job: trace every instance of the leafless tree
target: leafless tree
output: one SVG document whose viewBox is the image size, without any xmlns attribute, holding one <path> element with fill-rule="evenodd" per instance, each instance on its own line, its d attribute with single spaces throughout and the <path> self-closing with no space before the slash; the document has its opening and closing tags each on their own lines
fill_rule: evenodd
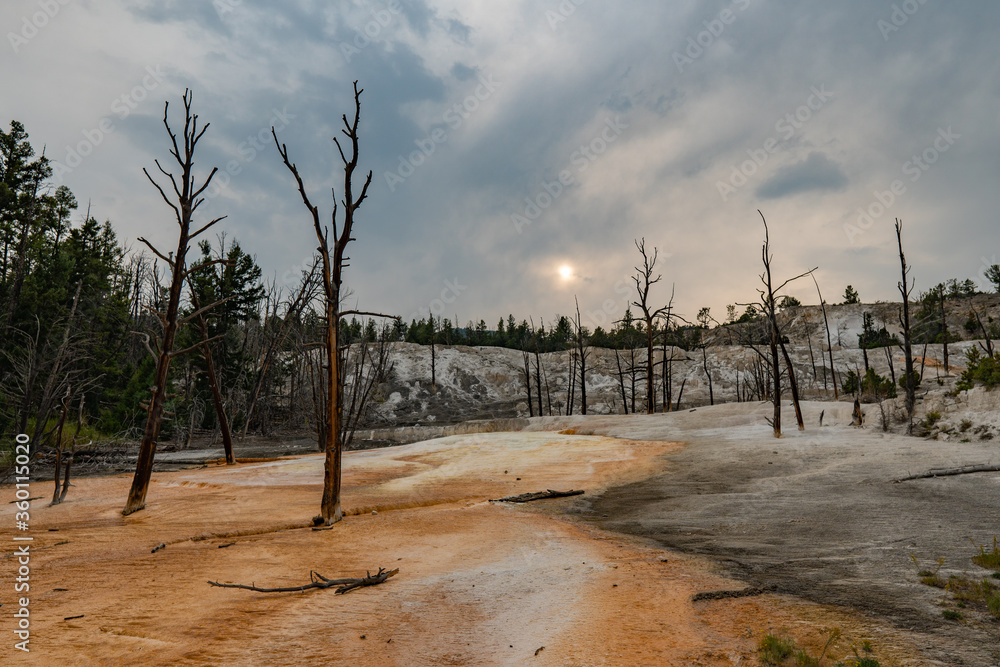
<svg viewBox="0 0 1000 667">
<path fill-rule="evenodd" d="M 171 360 L 189 350 L 174 351 L 175 336 L 182 324 L 196 318 L 217 304 L 208 304 L 182 319 L 179 315 L 182 287 L 189 274 L 186 264 L 186 258 L 191 242 L 225 217 L 217 217 L 195 230 L 191 230 L 194 214 L 204 201 L 201 195 L 209 186 L 218 168 L 213 168 L 200 186 L 196 185 L 193 173 L 196 146 L 209 126 L 208 122 L 199 131 L 198 116 L 191 111 L 192 95 L 191 90 L 186 90 L 182 98 L 185 115 L 181 146 L 168 121 L 169 102 L 165 102 L 163 123 L 171 143 L 169 152 L 181 170 L 179 180 L 156 160 L 157 169 L 169 180 L 176 203 L 144 167 L 143 172 L 159 193 L 166 204 L 173 210 L 179 230 L 176 252 L 165 255 L 143 238 L 138 239 L 171 269 L 171 280 L 165 308 L 155 313 L 162 328 L 162 335 L 157 342 L 157 366 L 135 473 L 123 514 L 128 515 L 144 508 L 164 409 L 168 374 Z M 204 263 L 195 268 L 202 268 L 210 264 Z"/>
<path fill-rule="evenodd" d="M 343 197 L 343 220 L 339 228 L 337 219 L 338 207 L 335 193 L 331 221 L 334 240 L 332 249 L 329 240 L 330 229 L 321 223 L 318 207 L 311 204 L 305 185 L 295 164 L 289 159 L 287 147 L 278 140 L 275 129 L 272 127 L 272 136 L 284 163 L 295 179 L 302 201 L 310 213 L 322 263 L 321 281 L 324 299 L 325 352 L 324 381 L 325 446 L 324 483 L 319 521 L 327 525 L 340 521 L 342 517 L 340 497 L 343 443 L 343 398 L 344 376 L 340 365 L 339 342 L 340 318 L 349 315 L 369 315 L 382 317 L 381 313 L 341 312 L 341 293 L 347 246 L 353 239 L 352 235 L 356 212 L 366 198 L 373 174 L 369 170 L 358 197 L 354 195 L 354 173 L 357 168 L 359 156 L 359 138 L 357 130 L 360 117 L 360 96 L 362 91 L 354 81 L 354 117 L 351 122 L 344 113 L 342 132 L 350 143 L 348 157 L 337 137 L 333 137 L 344 166 Z"/>
<path fill-rule="evenodd" d="M 804 431 L 804 423 L 799 402 L 798 390 L 793 366 L 784 344 L 776 316 L 777 306 L 777 297 L 782 289 L 790 283 L 812 273 L 815 269 L 801 274 L 785 281 L 774 288 L 771 269 L 773 257 L 770 251 L 768 226 L 763 214 L 758 210 L 764 224 L 765 238 L 762 248 L 762 259 L 764 270 L 760 277 L 764 287 L 758 291 L 769 325 L 769 341 L 773 391 L 772 401 L 774 406 L 772 424 L 775 437 L 781 437 L 781 375 L 778 349 L 780 349 L 785 362 L 795 410 L 798 429 Z"/>
<path fill-rule="evenodd" d="M 642 265 L 635 267 L 636 275 L 632 276 L 637 292 L 637 300 L 631 303 L 641 310 L 645 327 L 646 341 L 646 396 L 647 414 L 655 413 L 654 353 L 656 322 L 663 319 L 665 328 L 669 325 L 672 317 L 678 317 L 672 313 L 673 287 L 668 305 L 657 308 L 652 305 L 649 292 L 651 287 L 663 278 L 659 273 L 654 278 L 655 266 L 658 256 L 658 250 L 654 247 L 651 255 L 646 251 L 644 237 L 634 242 L 642 258 Z"/>
<path fill-rule="evenodd" d="M 223 441 L 225 456 L 228 465 L 234 465 L 236 462 L 231 431 L 217 377 L 210 340 L 209 329 L 194 286 L 189 280 L 190 293 L 192 306 L 196 312 L 200 313 L 197 318 L 199 332 L 202 338 L 200 349 L 206 365 L 207 376 L 217 418 Z M 193 429 L 189 427 L 189 438 Z M 195 414 L 193 409 L 191 415 Z"/>
<path fill-rule="evenodd" d="M 902 229 L 902 221 L 896 217 L 895 224 L 895 229 L 901 267 L 901 278 L 897 286 L 902 298 L 902 307 L 899 319 L 903 335 L 903 349 L 905 364 L 904 386 L 905 396 L 905 405 L 908 421 L 908 430 L 912 432 L 912 424 L 915 405 L 915 392 L 918 381 L 913 367 L 912 348 L 912 338 L 910 322 L 909 301 L 914 286 L 909 276 L 910 269 L 907 265 L 902 245 L 901 235 Z"/>
<path fill-rule="evenodd" d="M 344 370 L 342 437 L 344 449 L 351 449 L 355 432 L 368 415 L 372 397 L 392 371 L 390 333 L 389 326 L 382 328 L 374 340 L 365 335 L 361 342 L 342 346 L 343 361 L 341 365 Z"/>
<path fill-rule="evenodd" d="M 590 354 L 587 333 L 582 324 L 578 301 L 575 297 L 576 309 L 576 316 L 573 322 L 575 335 L 576 357 L 578 362 L 581 400 L 581 414 L 586 415 L 587 413 L 586 377 L 587 369 L 587 360 Z M 574 368 L 578 367 L 574 364 Z"/>
<path fill-rule="evenodd" d="M 259 399 L 261 391 L 265 385 L 275 357 L 287 339 L 292 328 L 308 305 L 316 297 L 318 261 L 312 263 L 308 273 L 304 272 L 296 295 L 285 304 L 284 312 L 277 328 L 265 327 L 266 337 L 261 343 L 259 357 L 254 374 L 254 380 L 250 394 L 243 426 L 243 435 L 245 436 Z M 265 306 L 265 322 L 273 322 L 278 319 L 278 314 L 282 299 L 276 296 L 273 300 L 273 309 Z M 272 311 L 272 315 L 267 317 L 268 311 Z"/>
<path fill-rule="evenodd" d="M 825 300 L 823 298 L 814 273 L 811 276 L 816 287 L 823 314 L 828 344 L 828 350 L 830 365 L 831 379 L 834 390 L 835 400 L 839 400 L 839 394 L 834 366 L 834 361 L 832 347 L 832 341 L 827 313 Z M 824 384 L 826 387 L 826 381 L 825 364 L 824 367 Z"/>
</svg>

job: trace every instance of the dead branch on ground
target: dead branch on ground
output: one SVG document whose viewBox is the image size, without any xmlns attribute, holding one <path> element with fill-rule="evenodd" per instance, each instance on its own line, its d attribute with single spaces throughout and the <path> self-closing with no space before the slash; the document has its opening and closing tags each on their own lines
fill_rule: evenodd
<svg viewBox="0 0 1000 667">
<path fill-rule="evenodd" d="M 556 491 L 550 489 L 545 491 L 527 493 L 491 500 L 488 502 L 506 502 L 523 503 L 543 499 L 565 497 L 585 494 L 585 490 Z"/>
<path fill-rule="evenodd" d="M 980 464 L 953 468 L 937 469 L 932 469 L 927 472 L 904 477 L 893 480 L 893 483 L 899 483 L 905 481 L 920 479 L 968 474 L 982 472 L 996 472 L 1000 471 L 1000 465 Z"/>
<path fill-rule="evenodd" d="M 324 589 L 336 587 L 335 594 L 343 594 L 360 587 L 372 586 L 380 584 L 398 573 L 398 568 L 389 571 L 379 568 L 378 572 L 374 575 L 367 571 L 365 577 L 357 578 L 329 579 L 314 571 L 310 572 L 310 583 L 300 586 L 266 588 L 258 587 L 254 584 L 248 585 L 207 581 L 212 587 L 236 588 L 266 593 L 279 592 L 300 592 L 310 589 Z"/>
</svg>

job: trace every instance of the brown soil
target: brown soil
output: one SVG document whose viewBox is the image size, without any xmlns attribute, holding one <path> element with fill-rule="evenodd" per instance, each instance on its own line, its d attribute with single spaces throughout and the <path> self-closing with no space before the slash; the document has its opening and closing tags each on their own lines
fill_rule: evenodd
<svg viewBox="0 0 1000 667">
<path fill-rule="evenodd" d="M 131 478 L 125 475 L 77 480 L 65 503 L 51 508 L 36 500 L 31 511 L 31 653 L 15 652 L 10 634 L 16 561 L 7 554 L 0 566 L 0 600 L 3 604 L 1 662 L 43 665 L 319 664 L 390 665 L 750 665 L 763 632 L 782 629 L 815 652 L 835 625 L 846 632 L 833 653 L 846 656 L 850 639 L 873 639 L 883 665 L 917 664 L 905 638 L 878 623 L 842 611 L 774 594 L 691 603 L 691 596 L 698 591 L 742 588 L 744 584 L 724 578 L 700 557 L 667 552 L 647 542 L 603 531 L 570 518 L 587 500 L 568 498 L 516 506 L 483 501 L 524 491 L 585 488 L 589 493 L 644 479 L 663 469 L 663 456 L 680 448 L 678 444 L 547 433 L 463 435 L 395 448 L 349 453 L 345 456 L 344 506 L 349 517 L 329 530 L 315 531 L 305 526 L 318 509 L 322 470 L 320 455 L 155 474 L 145 511 L 124 518 L 120 512 Z M 382 585 L 336 596 L 331 590 L 275 594 L 209 587 L 208 580 L 279 586 L 306 584 L 312 569 L 328 577 L 356 577 L 380 567 L 399 568 L 399 574 Z M 0 507 L 0 522 L 12 526 L 14 507 L 6 502 Z M 48 484 L 35 482 L 32 495 L 48 494 Z M 13 499 L 13 489 L 5 486 L 0 493 Z"/>
</svg>

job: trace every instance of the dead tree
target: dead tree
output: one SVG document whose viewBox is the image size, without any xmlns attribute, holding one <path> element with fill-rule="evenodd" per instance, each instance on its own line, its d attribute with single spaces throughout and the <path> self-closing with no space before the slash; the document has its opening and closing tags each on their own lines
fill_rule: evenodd
<svg viewBox="0 0 1000 667">
<path fill-rule="evenodd" d="M 65 406 L 70 397 L 69 386 L 72 376 L 77 374 L 64 368 L 72 354 L 72 335 L 83 282 L 81 278 L 77 284 L 69 315 L 66 322 L 61 342 L 58 348 L 41 395 L 38 411 L 36 415 L 36 425 L 30 445 L 30 450 L 35 451 L 42 438 L 44 430 L 54 403 L 58 401 L 57 395 L 65 391 L 63 416 L 65 413 Z M 26 399 L 30 399 L 30 393 L 26 392 Z"/>
<path fill-rule="evenodd" d="M 527 348 L 526 341 L 522 341 L 522 348 L 521 352 L 523 364 L 523 369 L 524 381 L 526 390 L 529 413 L 529 417 L 534 417 L 534 406 L 532 398 L 532 385 L 530 359 L 530 352 Z"/>
<path fill-rule="evenodd" d="M 948 330 L 946 313 L 945 308 L 945 303 L 946 293 L 942 283 L 939 289 L 939 302 L 942 333 L 943 353 L 943 362 L 946 375 L 950 375 L 949 360 L 948 337 Z"/>
<path fill-rule="evenodd" d="M 651 257 L 645 250 L 644 237 L 634 242 L 642 258 L 642 266 L 634 267 L 637 274 L 632 276 L 637 292 L 637 300 L 631 303 L 641 310 L 645 326 L 647 355 L 646 362 L 646 392 L 647 414 L 655 413 L 654 354 L 655 322 L 661 319 L 665 320 L 665 329 L 669 326 L 671 317 L 676 317 L 671 311 L 674 294 L 672 289 L 670 300 L 667 305 L 655 309 L 650 302 L 649 292 L 651 287 L 662 279 L 662 275 L 653 276 L 658 255 L 658 250 L 654 247 Z"/>
<path fill-rule="evenodd" d="M 202 312 L 197 318 L 201 340 L 200 350 L 206 365 L 207 375 L 219 426 L 222 435 L 225 455 L 227 465 L 235 465 L 236 461 L 235 457 L 231 431 L 216 373 L 211 344 L 214 339 L 210 337 L 208 325 Z M 189 281 L 192 306 L 196 312 L 202 311 L 195 286 Z"/>
<path fill-rule="evenodd" d="M 540 359 L 539 340 L 539 332 L 534 329 L 533 319 L 529 321 L 529 330 L 531 334 L 533 343 L 533 350 L 535 365 L 535 376 L 536 388 L 537 408 L 538 416 L 543 416 L 542 389 L 542 378 L 543 372 Z M 540 324 L 544 329 L 544 322 Z"/>
<path fill-rule="evenodd" d="M 619 381 L 619 385 L 622 401 L 623 411 L 625 415 L 629 414 L 627 399 L 625 389 L 624 375 L 623 371 L 619 351 L 616 347 L 615 352 L 615 356 Z"/>
<path fill-rule="evenodd" d="M 316 276 L 318 262 L 313 262 L 308 273 L 302 275 L 302 282 L 296 295 L 288 304 L 276 334 L 264 342 L 261 358 L 254 382 L 243 426 L 242 436 L 246 436 L 250 421 L 253 414 L 273 360 L 289 334 L 291 326 L 297 321 L 305 308 L 315 298 Z M 272 319 L 276 319 L 280 299 L 276 299 Z"/>
<path fill-rule="evenodd" d="M 435 346 L 437 335 L 436 322 L 435 324 L 433 312 L 429 311 L 428 323 L 430 335 L 431 369 L 431 392 L 436 391 L 436 351 Z M 529 399 L 530 406 L 530 386 L 528 387 Z"/>
<path fill-rule="evenodd" d="M 590 352 L 587 343 L 586 331 L 583 327 L 579 308 L 578 299 L 575 298 L 576 308 L 576 317 L 574 321 L 575 335 L 576 333 L 575 342 L 579 367 L 580 390 L 581 402 L 581 414 L 586 415 L 587 411 L 586 380 L 586 363 Z"/>
<path fill-rule="evenodd" d="M 60 479 L 63 449 L 63 440 L 62 436 L 64 423 L 69 409 L 69 401 L 71 397 L 71 387 L 67 385 L 65 395 L 62 400 L 62 408 L 56 430 L 56 455 L 54 467 L 54 487 L 53 498 L 50 505 L 54 505 L 60 503 Z"/>
<path fill-rule="evenodd" d="M 356 211 L 366 198 L 373 174 L 369 171 L 359 195 L 354 197 L 354 173 L 357 167 L 359 155 L 358 124 L 360 116 L 360 90 L 355 80 L 354 85 L 355 111 L 353 121 L 349 121 L 345 113 L 342 117 L 344 127 L 341 131 L 350 142 L 350 157 L 346 154 L 337 137 L 332 138 L 344 164 L 343 207 L 343 220 L 339 230 L 337 218 L 338 208 L 335 192 L 331 222 L 334 239 L 331 250 L 329 238 L 330 229 L 321 224 L 318 207 L 311 204 L 303 181 L 294 163 L 290 161 L 286 145 L 280 143 L 272 126 L 272 136 L 283 162 L 295 179 L 301 199 L 310 213 L 322 263 L 321 281 L 324 295 L 325 357 L 325 427 L 322 431 L 325 438 L 324 485 L 319 519 L 327 525 L 340 521 L 343 517 L 340 500 L 343 439 L 341 418 L 342 414 L 343 379 L 338 351 L 340 318 L 349 314 L 369 314 L 340 312 L 342 283 L 346 257 L 345 252 L 352 237 Z"/>
<path fill-rule="evenodd" d="M 787 284 L 812 273 L 815 269 L 784 281 L 775 289 L 773 285 L 771 266 L 774 257 L 770 252 L 768 227 L 763 214 L 758 210 L 764 224 L 765 238 L 762 248 L 762 259 L 765 271 L 759 276 L 765 288 L 758 290 L 769 325 L 769 342 L 774 406 L 772 422 L 775 437 L 781 437 L 781 376 L 778 352 L 779 346 L 785 362 L 795 410 L 798 429 L 804 431 L 804 423 L 801 411 L 793 366 L 784 344 L 776 316 L 776 297 Z"/>
<path fill-rule="evenodd" d="M 814 274 L 811 275 L 816 287 L 823 314 L 828 344 L 828 351 L 830 364 L 831 378 L 834 390 L 835 400 L 839 400 L 839 395 L 834 367 L 832 347 L 832 341 L 826 307 L 825 301 L 824 301 L 817 281 Z M 824 384 L 826 383 L 825 370 L 824 371 Z"/>
<path fill-rule="evenodd" d="M 918 381 L 914 369 L 912 355 L 912 339 L 910 323 L 909 300 L 914 286 L 909 277 L 910 268 L 907 266 L 901 240 L 902 221 L 898 217 L 895 221 L 895 229 L 901 267 L 901 280 L 897 284 L 902 300 L 902 310 L 899 319 L 903 335 L 903 349 L 905 361 L 905 374 L 903 380 L 905 395 L 905 404 L 908 421 L 908 430 L 912 432 L 912 423 L 915 405 L 915 392 Z"/>
<path fill-rule="evenodd" d="M 143 238 L 138 238 L 171 269 L 171 280 L 165 309 L 155 312 L 162 328 L 162 335 L 158 341 L 157 364 L 135 473 L 123 514 L 128 515 L 143 509 L 153 467 L 156 446 L 164 410 L 168 374 L 171 360 L 189 350 L 173 351 L 174 342 L 181 324 L 197 317 L 217 304 L 210 304 L 195 311 L 182 320 L 179 316 L 182 287 L 189 274 L 186 265 L 186 258 L 191 242 L 226 216 L 215 218 L 192 232 L 191 226 L 195 212 L 204 201 L 201 195 L 209 186 L 218 169 L 214 167 L 200 186 L 196 186 L 193 173 L 194 157 L 197 145 L 210 124 L 198 129 L 198 115 L 191 112 L 192 92 L 186 89 L 182 98 L 185 114 L 182 145 L 178 145 L 178 136 L 172 131 L 168 119 L 169 102 L 165 102 L 163 123 L 171 142 L 170 153 L 182 171 L 179 179 L 165 169 L 158 160 L 154 161 L 160 172 L 169 179 L 176 204 L 144 167 L 143 172 L 159 193 L 164 202 L 173 210 L 179 230 L 176 252 L 165 255 Z"/>
<path fill-rule="evenodd" d="M 973 306 L 970 310 L 970 314 L 974 317 L 985 339 L 985 346 L 982 342 L 980 345 L 989 357 L 993 357 L 994 353 L 990 332 L 984 325 L 978 312 Z"/>
<path fill-rule="evenodd" d="M 707 364 L 707 345 L 702 345 L 701 347 L 703 354 L 703 368 L 707 378 L 710 400 L 710 405 L 714 405 L 714 395 L 713 390 L 712 377 Z"/>
<path fill-rule="evenodd" d="M 341 346 L 342 358 L 341 366 L 345 378 L 342 400 L 342 417 L 341 438 L 344 449 L 350 449 L 353 442 L 354 435 L 362 421 L 366 418 L 371 402 L 371 397 L 393 368 L 390 358 L 390 331 L 386 326 L 373 339 L 365 334 L 361 342 Z"/>
<path fill-rule="evenodd" d="M 83 418 L 84 402 L 85 396 L 81 392 L 77 413 L 77 424 L 70 446 L 70 450 L 65 465 L 64 477 L 61 491 L 59 497 L 59 502 L 65 501 L 70 483 L 71 467 L 74 460 L 79 436 L 82 428 Z M 88 445 L 93 443 L 91 441 Z"/>
</svg>

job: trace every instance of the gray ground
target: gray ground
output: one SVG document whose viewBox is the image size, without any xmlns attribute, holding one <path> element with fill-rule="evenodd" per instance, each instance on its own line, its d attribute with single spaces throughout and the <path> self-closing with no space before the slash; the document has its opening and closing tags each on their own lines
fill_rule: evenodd
<svg viewBox="0 0 1000 667">
<path fill-rule="evenodd" d="M 893 479 L 932 468 L 1000 462 L 1000 446 L 994 441 L 961 442 L 928 440 L 850 427 L 850 404 L 814 402 L 805 406 L 806 432 L 797 432 L 791 408 L 784 412 L 786 437 L 774 439 L 764 417 L 770 415 L 770 404 L 731 404 L 665 415 L 547 419 L 534 422 L 531 428 L 576 427 L 578 433 L 604 434 L 634 439 L 683 440 L 688 445 L 666 459 L 666 473 L 639 483 L 610 490 L 592 501 L 586 513 L 603 528 L 652 538 L 668 548 L 715 557 L 736 577 L 816 602 L 849 606 L 914 632 L 931 665 L 1000 665 L 1000 623 L 964 609 L 965 624 L 942 619 L 943 591 L 918 583 L 912 553 L 925 568 L 941 556 L 947 560 L 941 574 L 989 575 L 969 560 L 977 552 L 968 539 L 991 545 L 993 535 L 1000 533 L 1000 473 L 985 473 L 893 483 Z M 825 410 L 824 426 L 818 426 L 820 410 Z"/>
</svg>

